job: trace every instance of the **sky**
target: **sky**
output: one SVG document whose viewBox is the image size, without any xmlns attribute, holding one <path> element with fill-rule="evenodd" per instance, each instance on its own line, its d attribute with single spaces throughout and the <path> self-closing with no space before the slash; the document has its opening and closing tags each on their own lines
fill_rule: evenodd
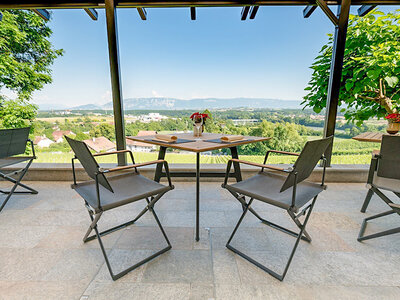
<svg viewBox="0 0 400 300">
<path fill-rule="evenodd" d="M 170 97 L 182 99 L 205 98 L 209 97 L 226 98 L 246 97 L 291 100 L 301 100 L 305 94 L 304 90 L 311 75 L 310 66 L 321 48 L 328 40 L 327 34 L 334 32 L 334 26 L 318 8 L 309 19 L 304 19 L 302 13 L 303 7 L 260 7 L 255 20 L 240 21 L 241 8 L 197 8 L 197 21 L 190 21 L 190 12 L 189 8 L 147 9 L 147 21 L 142 21 L 135 9 L 118 9 L 118 23 L 123 98 L 144 97 Z M 34 93 L 32 101 L 38 104 L 55 103 L 69 107 L 88 103 L 103 104 L 111 100 L 111 92 L 106 29 L 104 10 L 98 9 L 99 21 L 94 21 L 82 10 L 52 10 L 52 17 L 49 25 L 53 31 L 51 40 L 55 48 L 61 48 L 65 50 L 64 56 L 57 59 L 52 67 L 53 83 Z"/>
</svg>

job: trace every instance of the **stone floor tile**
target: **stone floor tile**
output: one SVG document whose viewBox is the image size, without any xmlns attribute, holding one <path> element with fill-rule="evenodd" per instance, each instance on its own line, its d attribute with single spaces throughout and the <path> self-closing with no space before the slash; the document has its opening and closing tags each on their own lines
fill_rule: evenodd
<svg viewBox="0 0 400 300">
<path fill-rule="evenodd" d="M 227 249 L 225 250 L 215 250 L 212 252 L 213 260 L 213 265 L 214 279 L 215 283 L 220 284 L 240 284 L 239 274 L 234 253 Z"/>
<path fill-rule="evenodd" d="M 38 281 L 43 280 L 52 267 L 62 258 L 63 253 L 59 250 L 47 249 L 28 249 L 20 248 L 22 249 L 8 248 L 0 248 L 0 281 Z"/>
<path fill-rule="evenodd" d="M 192 300 L 211 300 L 215 299 L 215 292 L 214 285 L 210 284 L 202 284 L 192 283 L 190 289 L 190 295 L 189 299 Z"/>
<path fill-rule="evenodd" d="M 221 188 L 219 180 L 215 182 L 201 182 L 200 222 L 200 241 L 194 241 L 195 213 L 195 185 L 191 182 L 176 182 L 176 189 L 168 193 L 156 204 L 155 209 L 172 243 L 172 249 L 114 282 L 109 273 L 97 241 L 83 243 L 82 238 L 90 223 L 90 219 L 80 197 L 70 187 L 70 182 L 32 182 L 28 184 L 40 191 L 38 195 L 19 195 L 11 199 L 8 207 L 0 213 L 0 299 L 206 299 L 398 299 L 400 291 L 400 273 L 398 269 L 400 240 L 394 235 L 361 242 L 356 241 L 363 218 L 387 210 L 386 204 L 374 195 L 365 214 L 359 212 L 367 191 L 364 184 L 328 183 L 328 190 L 320 195 L 310 219 L 307 229 L 313 239 L 311 243 L 301 241 L 285 279 L 281 282 L 226 248 L 226 243 L 241 214 L 241 206 L 227 191 Z M 248 213 L 231 244 L 280 274 L 283 270 L 295 242 L 295 238 L 263 224 L 252 214 Z M 139 261 L 165 245 L 154 219 L 151 213 L 147 213 L 133 225 L 102 237 L 115 273 Z M 98 229 L 102 231 L 133 219 L 146 205 L 143 200 L 103 213 Z M 252 206 L 263 218 L 293 230 L 299 231 L 285 211 L 256 200 Z M 400 226 L 400 219 L 394 215 L 369 222 L 366 234 Z"/>
<path fill-rule="evenodd" d="M 173 284 L 157 283 L 129 283 L 115 282 L 112 284 L 96 283 L 88 297 L 89 300 L 118 300 L 122 299 L 139 300 L 151 300 L 155 299 L 160 300 L 164 300 L 189 299 L 190 295 L 190 284 L 186 283 Z"/>
<path fill-rule="evenodd" d="M 194 250 L 190 251 L 178 250 L 171 250 L 148 263 L 143 276 L 143 282 L 151 282 L 156 283 L 161 282 L 178 283 L 176 282 L 187 283 L 212 283 L 213 280 L 211 258 L 209 251 L 203 250 Z"/>
<path fill-rule="evenodd" d="M 44 278 L 44 280 L 51 281 L 59 281 L 84 280 L 90 282 L 97 273 L 98 273 L 101 266 L 104 262 L 104 259 L 100 249 L 70 249 L 63 252 L 61 257 L 57 263 L 51 268 Z"/>
<path fill-rule="evenodd" d="M 400 299 L 400 288 L 396 287 L 378 286 L 363 287 L 353 286 L 346 287 L 342 286 L 313 286 L 311 289 L 314 299 L 334 300 L 338 299 L 347 300 L 361 299 L 366 300 L 377 300 L 375 299 L 395 300 Z"/>
<path fill-rule="evenodd" d="M 13 225 L 1 226 L 0 224 L 0 241 L 4 247 L 11 248 L 33 248 L 53 232 L 56 231 L 56 227 L 52 226 L 29 226 Z"/>
<path fill-rule="evenodd" d="M 39 202 L 41 201 L 41 197 L 38 195 L 34 195 L 28 194 L 30 195 L 20 194 L 14 194 L 8 201 L 6 205 L 4 206 L 3 211 L 12 210 L 22 210 L 29 209 L 33 207 Z M 2 205 L 5 200 L 7 196 L 6 194 L 1 194 L 0 192 L 0 205 Z M 9 189 L 8 187 L 7 190 Z"/>
<path fill-rule="evenodd" d="M 158 226 L 156 227 L 149 227 L 141 226 L 139 227 L 131 226 L 124 230 L 115 246 L 116 248 L 127 249 L 146 249 L 159 250 L 167 246 L 165 239 Z M 193 247 L 193 228 L 179 227 L 163 227 L 174 250 L 191 250 Z"/>
<path fill-rule="evenodd" d="M 115 275 L 128 268 L 134 265 L 144 259 L 155 253 L 157 251 L 147 250 L 136 250 L 118 249 L 114 249 L 107 253 L 114 275 Z M 143 277 L 144 271 L 147 265 L 145 264 L 133 270 L 118 280 L 118 282 L 140 282 Z M 113 281 L 108 268 L 105 263 L 101 267 L 99 271 L 94 278 L 92 282 L 105 282 L 112 283 Z"/>
<path fill-rule="evenodd" d="M 36 246 L 38 248 L 68 249 L 82 249 L 93 248 L 100 249 L 99 242 L 95 239 L 86 243 L 83 242 L 83 238 L 89 226 L 58 226 L 56 227 L 52 227 L 54 231 L 41 240 Z M 109 234 L 102 237 L 103 246 L 107 249 L 111 249 L 122 234 L 123 230 L 122 228 L 121 230 L 113 232 Z M 95 234 L 94 230 L 91 235 Z"/>
<path fill-rule="evenodd" d="M 264 285 L 246 284 L 241 285 L 216 285 L 216 300 L 241 300 L 260 299 L 258 300 L 295 299 L 306 300 L 313 299 L 311 293 L 307 287 L 297 286 L 299 287 L 293 287 L 285 285 Z"/>
<path fill-rule="evenodd" d="M 40 281 L 18 281 L 14 282 L 8 281 L 4 282 L 0 281 L 0 300 L 14 300 L 27 299 L 31 300 L 58 299 L 62 300 L 79 299 L 88 284 L 84 281 L 54 282 Z"/>
</svg>

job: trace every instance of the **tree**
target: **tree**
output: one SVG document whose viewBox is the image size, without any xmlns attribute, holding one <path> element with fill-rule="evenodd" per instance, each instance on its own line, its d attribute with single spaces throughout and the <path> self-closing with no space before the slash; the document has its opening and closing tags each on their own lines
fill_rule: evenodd
<svg viewBox="0 0 400 300">
<path fill-rule="evenodd" d="M 103 136 L 107 138 L 107 139 L 114 140 L 114 127 L 111 125 L 107 123 L 103 123 L 99 125 L 91 130 L 89 134 L 91 135 L 89 136 L 98 137 Z"/>
<path fill-rule="evenodd" d="M 339 104 L 342 108 L 346 120 L 354 122 L 359 126 L 366 120 L 373 117 L 381 118 L 390 113 L 398 113 L 400 106 L 400 90 L 398 73 L 400 73 L 400 10 L 386 14 L 376 10 L 366 16 L 362 17 L 350 15 L 343 69 L 339 100 Z M 328 82 L 332 51 L 333 39 L 332 35 L 328 35 L 329 39 L 327 44 L 323 46 L 311 67 L 313 73 L 310 81 L 305 89 L 308 93 L 304 98 L 305 107 L 312 107 L 315 112 L 319 113 L 326 105 Z"/>
<path fill-rule="evenodd" d="M 35 118 L 37 109 L 35 105 L 29 103 L 28 101 L 35 90 L 41 89 L 44 85 L 52 82 L 51 71 L 50 67 L 55 59 L 64 53 L 62 49 L 54 49 L 48 39 L 52 33 L 51 29 L 46 25 L 47 21 L 43 20 L 33 12 L 21 10 L 1 10 L 3 17 L 0 23 L 0 89 L 5 88 L 16 92 L 18 95 L 17 99 L 10 100 L 0 94 L 0 126 L 7 128 L 14 128 L 26 126 Z"/>
<path fill-rule="evenodd" d="M 48 39 L 52 33 L 51 29 L 46 25 L 47 21 L 44 20 L 31 11 L 21 10 L 2 10 L 3 17 L 0 23 L 0 88 L 4 87 L 17 92 L 20 99 L 29 99 L 33 91 L 41 89 L 44 85 L 52 82 L 51 71 L 50 67 L 56 58 L 63 54 L 63 50 L 54 48 Z"/>
<path fill-rule="evenodd" d="M 35 117 L 37 109 L 36 105 L 31 104 L 26 101 L 21 99 L 11 100 L 7 100 L 3 99 L 0 94 L 0 128 L 19 128 L 29 126 Z"/>
</svg>

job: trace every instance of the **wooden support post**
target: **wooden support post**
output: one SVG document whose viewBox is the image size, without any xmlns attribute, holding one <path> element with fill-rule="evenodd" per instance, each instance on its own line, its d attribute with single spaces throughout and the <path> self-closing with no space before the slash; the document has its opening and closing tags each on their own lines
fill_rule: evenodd
<svg viewBox="0 0 400 300">
<path fill-rule="evenodd" d="M 324 137 L 328 137 L 334 135 L 335 129 L 341 84 L 343 64 L 346 40 L 347 34 L 347 30 L 351 0 L 342 0 L 341 6 L 338 7 L 339 21 L 337 26 L 335 26 L 335 30 L 331 64 L 326 107 L 326 114 L 324 128 Z M 325 152 L 325 156 L 327 160 L 327 166 L 331 166 L 332 148 L 332 143 Z"/>
<path fill-rule="evenodd" d="M 124 122 L 124 117 L 122 93 L 119 61 L 118 36 L 116 6 L 116 0 L 105 0 L 107 30 L 108 42 L 109 56 L 111 79 L 112 91 L 113 105 L 114 121 L 116 142 L 117 150 L 122 150 L 126 149 L 126 144 Z M 118 155 L 118 166 L 126 165 L 126 154 L 124 153 Z"/>
</svg>

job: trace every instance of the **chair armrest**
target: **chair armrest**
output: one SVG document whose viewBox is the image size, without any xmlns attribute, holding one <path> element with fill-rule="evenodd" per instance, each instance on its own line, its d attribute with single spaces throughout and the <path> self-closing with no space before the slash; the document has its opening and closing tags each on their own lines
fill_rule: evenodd
<svg viewBox="0 0 400 300">
<path fill-rule="evenodd" d="M 99 172 L 103 173 L 107 173 L 111 172 L 124 170 L 133 168 L 137 169 L 136 168 L 149 165 L 158 164 L 163 164 L 167 178 L 169 186 L 173 189 L 174 187 L 172 184 L 171 178 L 167 161 L 165 160 L 160 159 L 160 160 L 151 161 L 142 163 L 135 164 L 127 166 L 122 166 L 109 169 L 104 169 L 100 168 L 99 171 Z"/>
<path fill-rule="evenodd" d="M 102 156 L 114 154 L 125 153 L 130 152 L 132 151 L 125 149 L 127 150 L 120 150 L 108 152 L 102 153 L 97 153 L 93 154 L 94 157 L 98 156 Z"/>
<path fill-rule="evenodd" d="M 378 149 L 374 149 L 372 152 L 372 157 L 374 158 L 378 158 L 380 155 L 380 150 Z"/>
<path fill-rule="evenodd" d="M 389 206 L 393 208 L 400 209 L 400 204 L 393 203 L 389 203 Z"/>
<path fill-rule="evenodd" d="M 267 154 L 271 152 L 276 153 L 288 155 L 298 156 L 300 155 L 299 153 L 289 152 L 283 151 L 273 150 L 269 150 L 268 149 Z"/>
<path fill-rule="evenodd" d="M 93 154 L 93 157 L 102 156 L 110 155 L 114 154 L 129 153 L 131 158 L 132 164 L 135 164 L 133 154 L 131 150 L 126 149 L 124 150 L 120 150 L 108 152 L 103 153 L 99 153 Z"/>
<path fill-rule="evenodd" d="M 123 170 L 140 167 L 155 164 L 162 163 L 166 163 L 166 161 L 164 160 L 154 160 L 156 161 L 151 161 L 142 163 L 134 164 L 126 166 L 122 166 L 109 169 L 100 168 L 99 171 L 103 173 L 108 173 Z"/>
<path fill-rule="evenodd" d="M 238 159 L 232 159 L 229 161 L 241 163 L 245 164 L 259 167 L 263 168 L 267 168 L 273 170 L 285 172 L 290 172 L 289 170 L 282 168 L 277 167 L 264 164 L 257 163 L 253 162 L 246 161 Z"/>
</svg>

